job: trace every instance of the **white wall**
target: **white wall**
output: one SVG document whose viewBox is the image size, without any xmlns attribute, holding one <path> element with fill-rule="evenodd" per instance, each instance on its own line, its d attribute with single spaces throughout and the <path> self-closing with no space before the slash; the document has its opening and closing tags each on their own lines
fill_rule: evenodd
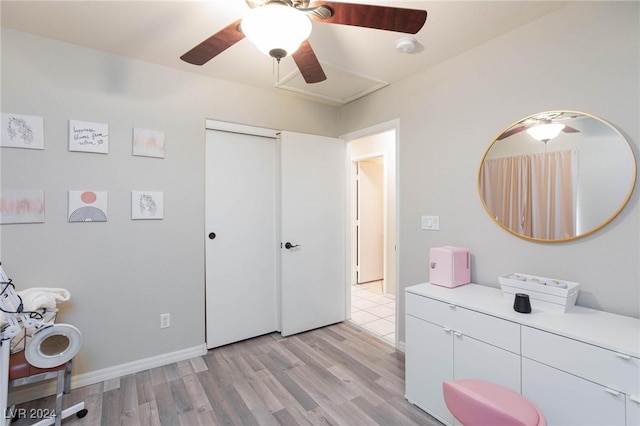
<svg viewBox="0 0 640 426">
<path fill-rule="evenodd" d="M 477 192 L 477 171 L 487 145 L 508 125 L 537 112 L 560 109 L 584 111 L 608 120 L 627 137 L 637 158 L 640 144 L 639 67 L 640 43 L 639 4 L 635 2 L 577 2 L 426 71 L 340 108 L 339 131 L 343 134 L 396 118 L 400 121 L 399 160 L 399 288 L 428 280 L 427 258 L 430 247 L 448 244 L 470 247 L 472 255 L 472 281 L 496 287 L 498 275 L 516 271 L 577 281 L 584 285 L 577 304 L 640 318 L 640 212 L 637 188 L 625 210 L 611 223 L 597 233 L 576 241 L 557 244 L 529 242 L 505 232 L 484 211 Z M 439 215 L 441 231 L 420 231 L 421 214 Z M 404 297 L 399 297 L 401 329 L 400 340 L 404 340 Z"/>
<path fill-rule="evenodd" d="M 19 288 L 39 286 L 64 287 L 71 291 L 72 301 L 61 306 L 60 320 L 78 326 L 84 335 L 83 347 L 74 365 L 76 373 L 86 373 L 204 344 L 204 154 L 205 122 L 207 118 L 270 128 L 328 135 L 336 134 L 336 109 L 224 82 L 2 28 L 2 111 L 45 117 L 45 151 L 2 148 L 2 189 L 43 189 L 46 193 L 46 223 L 0 226 L 3 266 Z M 67 125 L 69 119 L 109 123 L 110 151 L 108 155 L 67 152 Z M 108 223 L 67 223 L 67 190 L 108 190 Z M 166 131 L 167 146 L 165 160 L 131 156 L 131 143 L 133 126 Z M 164 221 L 131 221 L 131 189 L 164 191 Z M 171 312 L 171 328 L 159 330 L 159 314 Z"/>
</svg>

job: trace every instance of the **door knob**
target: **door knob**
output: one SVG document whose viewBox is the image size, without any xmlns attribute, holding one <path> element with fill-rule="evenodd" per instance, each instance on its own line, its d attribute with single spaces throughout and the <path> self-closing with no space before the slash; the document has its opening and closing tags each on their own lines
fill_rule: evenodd
<svg viewBox="0 0 640 426">
<path fill-rule="evenodd" d="M 300 245 L 296 244 L 295 245 L 289 242 L 286 242 L 284 246 L 287 249 L 291 249 L 296 247 L 300 247 Z"/>
<path fill-rule="evenodd" d="M 212 233 L 209 233 L 208 238 L 212 240 L 216 238 L 216 234 L 214 232 L 210 232 Z"/>
</svg>

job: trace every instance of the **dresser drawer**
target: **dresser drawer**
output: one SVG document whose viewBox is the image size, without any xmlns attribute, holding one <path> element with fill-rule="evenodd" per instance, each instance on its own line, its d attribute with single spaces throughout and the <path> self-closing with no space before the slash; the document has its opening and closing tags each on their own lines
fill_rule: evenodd
<svg viewBox="0 0 640 426">
<path fill-rule="evenodd" d="M 608 388 L 629 394 L 636 395 L 640 394 L 640 359 L 589 344 L 581 342 L 529 327 L 522 326 L 522 356 L 578 376 L 600 384 Z"/>
<path fill-rule="evenodd" d="M 464 308 L 456 307 L 454 310 L 456 315 L 455 330 L 463 334 L 520 355 L 520 324 L 505 320 Z"/>
<path fill-rule="evenodd" d="M 522 395 L 536 405 L 545 416 L 547 424 L 551 426 L 625 426 L 625 394 L 617 392 L 609 391 L 603 386 L 576 376 L 523 357 L 522 362 Z M 627 426 L 633 425 L 627 422 Z"/>
<path fill-rule="evenodd" d="M 520 354 L 520 325 L 515 323 L 430 298 L 407 293 L 405 309 L 407 314 L 466 335 L 517 354 Z"/>
<path fill-rule="evenodd" d="M 455 313 L 456 307 L 447 303 L 426 297 L 417 295 L 410 293 L 406 293 L 405 308 L 405 314 L 413 316 L 447 328 L 455 329 L 456 325 Z"/>
</svg>

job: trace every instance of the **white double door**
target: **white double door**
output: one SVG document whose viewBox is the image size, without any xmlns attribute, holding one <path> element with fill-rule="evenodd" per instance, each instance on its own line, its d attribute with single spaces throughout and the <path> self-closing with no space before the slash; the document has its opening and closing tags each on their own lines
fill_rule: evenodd
<svg viewBox="0 0 640 426">
<path fill-rule="evenodd" d="M 275 331 L 288 335 L 346 320 L 346 184 L 345 145 L 342 140 L 288 132 L 277 134 L 273 131 L 247 128 L 238 133 L 208 129 L 206 137 L 206 272 L 206 338 L 209 349 Z"/>
</svg>

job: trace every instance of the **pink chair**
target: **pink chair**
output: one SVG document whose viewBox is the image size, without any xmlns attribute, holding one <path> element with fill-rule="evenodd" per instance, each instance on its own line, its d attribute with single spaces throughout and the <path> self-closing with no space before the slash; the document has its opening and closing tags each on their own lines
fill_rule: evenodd
<svg viewBox="0 0 640 426">
<path fill-rule="evenodd" d="M 546 420 L 537 407 L 520 394 L 502 386 L 484 381 L 467 379 L 453 382 L 443 381 L 443 389 L 445 402 L 448 408 L 455 418 L 465 426 L 546 426 Z"/>
</svg>

